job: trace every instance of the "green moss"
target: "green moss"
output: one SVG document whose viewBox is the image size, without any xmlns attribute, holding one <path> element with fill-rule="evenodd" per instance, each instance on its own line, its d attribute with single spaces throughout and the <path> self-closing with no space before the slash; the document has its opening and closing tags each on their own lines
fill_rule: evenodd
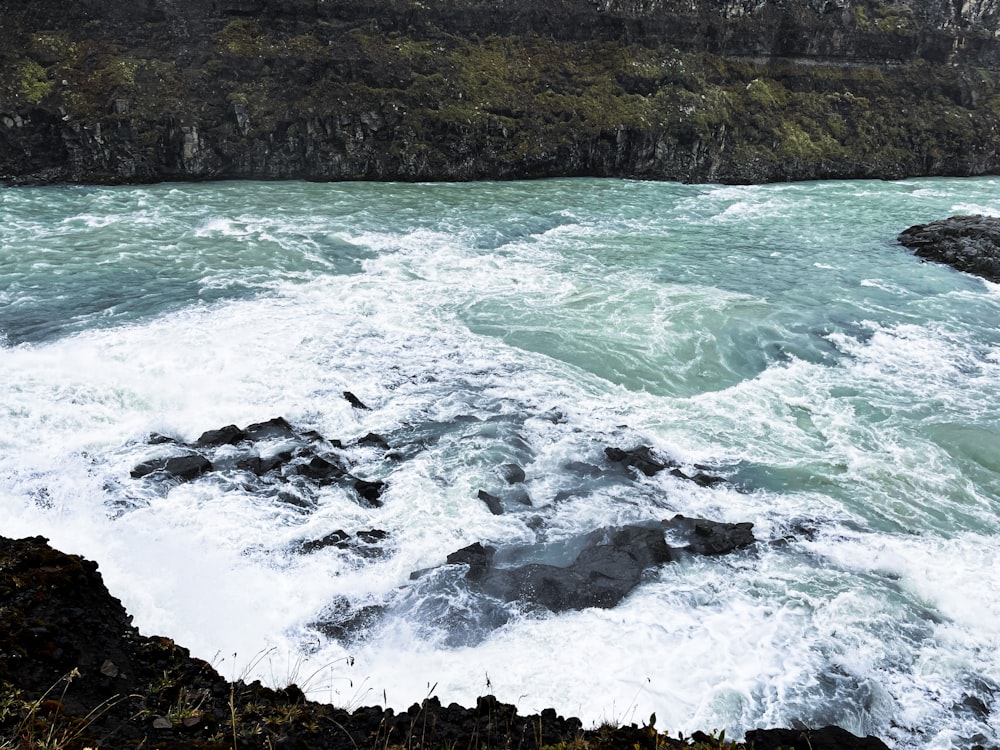
<svg viewBox="0 0 1000 750">
<path fill-rule="evenodd" d="M 32 60 L 26 60 L 19 65 L 16 70 L 16 79 L 18 83 L 18 95 L 29 103 L 36 105 L 52 93 L 55 84 L 49 79 L 45 69 L 38 63 Z"/>
</svg>

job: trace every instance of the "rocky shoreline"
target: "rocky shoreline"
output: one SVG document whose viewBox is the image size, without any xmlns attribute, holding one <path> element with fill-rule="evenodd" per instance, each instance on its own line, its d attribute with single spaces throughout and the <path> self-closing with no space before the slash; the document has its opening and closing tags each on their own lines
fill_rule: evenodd
<svg viewBox="0 0 1000 750">
<path fill-rule="evenodd" d="M 578 719 L 561 717 L 552 709 L 527 717 L 489 695 L 479 698 L 475 707 L 445 706 L 432 696 L 400 713 L 384 707 L 361 707 L 352 711 L 309 701 L 294 684 L 278 690 L 222 678 L 214 668 L 167 638 L 140 635 L 120 602 L 107 592 L 95 563 L 56 551 L 41 537 L 16 540 L 0 537 L 0 741 L 3 747 L 34 747 L 43 740 L 58 748 L 287 748 L 337 750 L 383 747 L 434 750 L 461 747 L 491 749 L 664 750 L 668 748 L 738 748 L 804 750 L 885 750 L 886 745 L 875 737 L 858 738 L 834 726 L 812 730 L 771 729 L 747 732 L 746 745 L 697 731 L 690 738 L 670 737 L 656 728 L 654 716 L 648 724 L 585 729 Z"/>
<path fill-rule="evenodd" d="M 157 0 L 136 4 L 42 0 L 5 7 L 0 25 L 0 184 L 115 183 L 219 179 L 391 180 L 460 180 L 590 176 L 737 183 L 815 179 L 982 175 L 1000 173 L 1000 37 L 1000 9 L 994 0 L 949 4 L 918 0 L 791 0 L 785 3 L 701 0 L 683 5 L 633 0 L 517 0 L 423 3 L 412 0 L 216 0 Z"/>
</svg>

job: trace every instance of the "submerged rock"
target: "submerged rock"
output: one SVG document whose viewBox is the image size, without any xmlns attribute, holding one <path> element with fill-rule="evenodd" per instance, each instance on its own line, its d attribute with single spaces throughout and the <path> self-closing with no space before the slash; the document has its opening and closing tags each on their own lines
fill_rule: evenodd
<svg viewBox="0 0 1000 750">
<path fill-rule="evenodd" d="M 898 237 L 900 243 L 913 250 L 918 257 L 949 265 L 959 270 L 979 276 L 995 283 L 1000 283 L 1000 218 L 974 215 L 957 215 L 949 218 L 913 226 L 903 231 Z"/>
</svg>

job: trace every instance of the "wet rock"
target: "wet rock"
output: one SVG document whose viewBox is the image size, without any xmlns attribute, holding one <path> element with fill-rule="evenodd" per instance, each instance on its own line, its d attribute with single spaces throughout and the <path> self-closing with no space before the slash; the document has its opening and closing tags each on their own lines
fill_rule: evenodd
<svg viewBox="0 0 1000 750">
<path fill-rule="evenodd" d="M 229 425 L 219 429 L 206 431 L 196 440 L 196 445 L 200 447 L 211 447 L 235 444 L 247 438 L 247 433 L 235 425 Z"/>
<path fill-rule="evenodd" d="M 187 481 L 195 478 L 211 470 L 212 466 L 211 462 L 201 454 L 192 454 L 156 459 L 141 463 L 132 469 L 131 474 L 132 478 L 141 478 L 157 472 L 166 477 Z"/>
<path fill-rule="evenodd" d="M 353 606 L 350 600 L 345 597 L 339 597 L 323 609 L 313 627 L 328 637 L 339 641 L 358 640 L 363 640 L 368 631 L 379 621 L 384 613 L 384 607 L 370 604 L 359 606 Z"/>
<path fill-rule="evenodd" d="M 446 563 L 450 565 L 457 564 L 464 564 L 470 566 L 466 577 L 470 580 L 477 581 L 482 579 L 492 566 L 495 556 L 496 548 L 476 542 L 447 556 Z"/>
<path fill-rule="evenodd" d="M 823 728 L 810 730 L 776 729 L 762 729 L 747 731 L 745 742 L 756 750 L 819 750 L 889 750 L 888 746 L 878 738 L 871 736 L 860 738 L 839 727 L 829 726 Z"/>
<path fill-rule="evenodd" d="M 605 454 L 611 462 L 620 464 L 628 468 L 633 468 L 648 476 L 652 476 L 667 468 L 676 468 L 677 464 L 673 461 L 661 459 L 654 455 L 652 447 L 644 446 L 625 450 L 615 447 L 609 447 L 605 449 Z"/>
<path fill-rule="evenodd" d="M 283 417 L 276 417 L 263 422 L 248 425 L 245 430 L 246 438 L 252 441 L 257 441 L 283 439 L 288 440 L 297 439 L 299 436 L 288 422 Z"/>
<path fill-rule="evenodd" d="M 353 407 L 360 410 L 370 410 L 370 408 L 361 401 L 356 395 L 349 391 L 344 391 L 343 396 L 351 405 Z"/>
<path fill-rule="evenodd" d="M 598 531 L 588 535 L 588 545 L 569 566 L 563 567 L 537 563 L 514 568 L 494 569 L 482 576 L 482 587 L 488 593 L 502 599 L 540 605 L 556 612 L 589 607 L 609 608 L 615 606 L 639 584 L 644 571 L 675 559 L 661 529 L 641 526 L 629 526 L 623 528 Z"/>
<path fill-rule="evenodd" d="M 312 457 L 308 461 L 297 466 L 296 470 L 299 475 L 304 476 L 314 481 L 317 485 L 322 486 L 330 484 L 344 476 L 347 471 L 339 464 L 317 455 Z"/>
<path fill-rule="evenodd" d="M 301 552 L 308 554 L 331 547 L 336 547 L 339 549 L 348 549 L 350 546 L 350 535 L 343 530 L 339 529 L 316 540 L 312 540 L 302 543 L 299 548 Z"/>
<path fill-rule="evenodd" d="M 697 518 L 691 518 L 678 514 L 665 523 L 673 530 L 679 532 L 685 537 L 687 544 L 683 549 L 690 553 L 709 556 L 722 555 L 748 546 L 756 542 L 752 532 L 753 524 L 748 522 L 738 523 L 726 523 Z"/>
<path fill-rule="evenodd" d="M 693 474 L 689 475 L 679 469 L 672 469 L 670 473 L 676 477 L 691 481 L 703 487 L 713 487 L 719 484 L 725 483 L 726 479 L 722 477 L 706 474 L 700 471 Z"/>
<path fill-rule="evenodd" d="M 374 507 L 379 507 L 383 504 L 380 498 L 385 487 L 385 483 L 379 480 L 372 481 L 360 479 L 353 480 L 353 486 L 358 495 Z"/>
<path fill-rule="evenodd" d="M 390 446 L 386 439 L 375 433 L 370 432 L 358 439 L 357 444 L 363 446 L 373 446 L 385 450 L 389 450 Z"/>
<path fill-rule="evenodd" d="M 918 257 L 949 265 L 959 270 L 979 276 L 995 283 L 1000 283 L 1000 217 L 990 217 L 974 215 L 957 215 L 950 218 L 913 226 L 903 231 L 898 237 L 900 243 L 913 250 Z"/>
<path fill-rule="evenodd" d="M 501 515 L 504 511 L 502 502 L 500 498 L 483 490 L 480 490 L 477 495 L 478 499 L 484 502 L 492 514 L 497 515 Z"/>
<path fill-rule="evenodd" d="M 497 468 L 501 477 L 509 484 L 514 484 L 524 482 L 526 477 L 523 468 L 516 464 L 512 463 L 506 463 Z"/>
</svg>

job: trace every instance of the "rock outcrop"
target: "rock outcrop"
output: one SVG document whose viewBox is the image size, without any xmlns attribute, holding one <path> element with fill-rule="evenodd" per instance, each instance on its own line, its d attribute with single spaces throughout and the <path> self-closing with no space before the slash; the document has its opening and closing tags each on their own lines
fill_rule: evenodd
<svg viewBox="0 0 1000 750">
<path fill-rule="evenodd" d="M 0 183 L 113 182 L 231 178 L 338 180 L 460 180 L 582 175 L 734 182 L 824 178 L 986 174 L 1000 171 L 1000 150 L 995 135 L 1000 124 L 1000 11 L 996 0 L 956 3 L 868 0 L 699 0 L 683 4 L 644 0 L 461 0 L 445 3 L 343 0 L 150 0 L 141 4 L 39 1 L 8 4 L 0 20 Z"/>
<path fill-rule="evenodd" d="M 1000 218 L 995 217 L 958 215 L 950 218 L 913 226 L 902 232 L 898 237 L 900 243 L 913 250 L 918 257 L 945 264 L 996 283 L 1000 283 Z"/>
</svg>

